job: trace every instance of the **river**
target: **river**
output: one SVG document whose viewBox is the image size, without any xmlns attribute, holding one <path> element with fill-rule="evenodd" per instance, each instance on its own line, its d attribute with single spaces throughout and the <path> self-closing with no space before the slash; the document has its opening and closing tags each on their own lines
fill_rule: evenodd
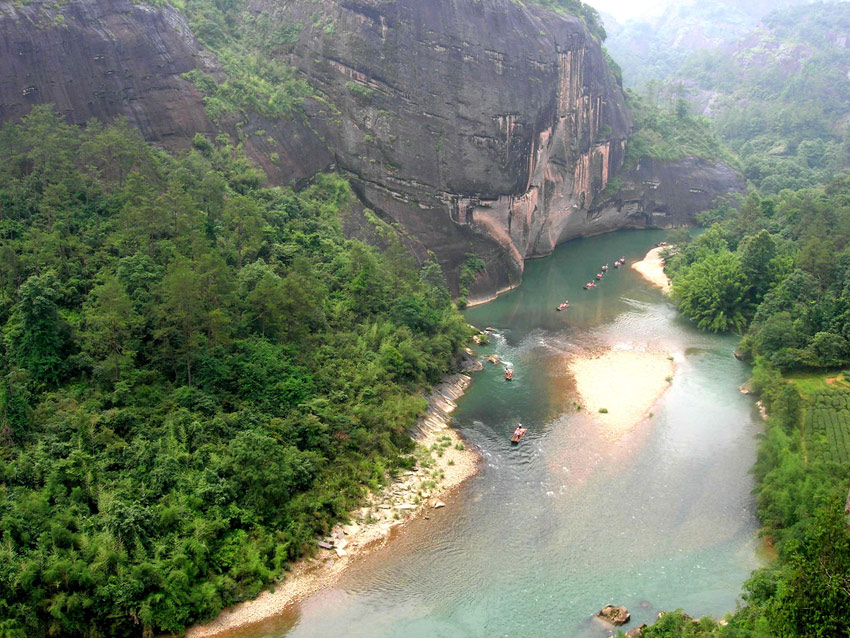
<svg viewBox="0 0 850 638">
<path fill-rule="evenodd" d="M 751 398 L 738 393 L 749 369 L 731 355 L 737 339 L 698 332 L 678 315 L 663 294 L 647 284 L 630 268 L 612 269 L 595 291 L 581 290 L 603 264 L 622 256 L 638 261 L 665 234 L 660 231 L 625 231 L 563 244 L 550 257 L 528 262 L 522 286 L 466 313 L 471 324 L 496 327 L 500 334 L 479 351 L 498 354 L 515 366 L 515 380 L 505 382 L 501 367 L 485 362 L 455 414 L 455 425 L 484 458 L 483 470 L 448 499 L 448 506 L 405 525 L 388 546 L 355 563 L 334 588 L 318 594 L 273 619 L 231 635 L 241 638 L 328 638 L 603 637 L 613 633 L 591 618 L 606 603 L 627 605 L 634 619 L 624 629 L 654 620 L 659 610 L 684 609 L 692 615 L 718 615 L 734 610 L 744 580 L 760 563 L 751 468 L 761 423 Z M 619 440 L 604 437 L 592 416 L 574 409 L 575 389 L 565 363 L 570 353 L 620 345 L 662 348 L 676 357 L 677 367 L 671 386 L 647 420 Z M 519 420 L 530 429 L 520 446 L 510 447 L 508 435 Z M 572 304 L 566 312 L 554 311 L 565 296 Z M 619 380 L 610 378 L 611 393 L 617 393 Z"/>
</svg>

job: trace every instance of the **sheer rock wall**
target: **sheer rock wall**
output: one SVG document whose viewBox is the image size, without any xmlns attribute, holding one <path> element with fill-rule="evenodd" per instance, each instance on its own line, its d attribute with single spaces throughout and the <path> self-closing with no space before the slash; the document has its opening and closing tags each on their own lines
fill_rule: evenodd
<svg viewBox="0 0 850 638">
<path fill-rule="evenodd" d="M 246 12 L 268 17 L 274 27 L 301 25 L 297 42 L 273 49 L 317 89 L 319 98 L 306 100 L 300 116 L 273 122 L 249 112 L 240 123 L 224 122 L 223 129 L 243 142 L 247 153 L 263 166 L 273 183 L 292 183 L 333 167 L 350 178 L 363 203 L 397 224 L 410 248 L 421 261 L 432 251 L 441 262 L 453 287 L 468 253 L 478 254 L 488 266 L 471 287 L 472 301 L 519 284 L 525 259 L 548 254 L 560 241 L 624 227 L 665 227 L 687 222 L 721 193 L 742 188 L 741 178 L 729 168 L 689 159 L 672 166 L 645 161 L 627 175 L 621 175 L 632 118 L 599 46 L 578 18 L 557 16 L 539 8 L 501 0 L 247 0 Z M 186 148 L 197 131 L 212 138 L 218 132 L 204 112 L 201 94 L 180 75 L 196 67 L 222 78 L 216 57 L 199 45 L 183 16 L 172 8 L 155 9 L 125 0 L 75 0 L 65 5 L 36 2 L 22 7 L 0 1 L 0 120 L 21 118 L 35 103 L 52 102 L 73 123 L 125 115 L 148 139 L 172 148 Z M 618 175 L 623 187 L 611 197 L 602 191 Z"/>
</svg>

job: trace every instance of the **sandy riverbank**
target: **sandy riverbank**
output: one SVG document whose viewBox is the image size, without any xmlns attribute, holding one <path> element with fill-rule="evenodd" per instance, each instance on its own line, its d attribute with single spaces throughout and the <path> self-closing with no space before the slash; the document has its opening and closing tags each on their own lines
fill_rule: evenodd
<svg viewBox="0 0 850 638">
<path fill-rule="evenodd" d="M 301 560 L 293 566 L 283 582 L 255 599 L 225 610 L 209 624 L 188 628 L 186 638 L 207 638 L 255 623 L 279 614 L 289 605 L 333 585 L 352 561 L 383 545 L 389 536 L 390 529 L 444 504 L 438 499 L 476 473 L 480 459 L 477 453 L 467 448 L 457 432 L 448 427 L 451 412 L 456 408 L 455 400 L 463 394 L 471 380 L 466 374 L 455 374 L 447 377 L 429 394 L 427 411 L 414 428 L 413 435 L 417 443 L 416 453 L 418 460 L 416 468 L 405 473 L 379 493 L 373 494 L 361 508 L 351 513 L 352 524 L 335 528 L 325 542 L 335 545 L 332 550 L 320 549 L 315 557 Z"/>
<path fill-rule="evenodd" d="M 607 434 L 616 437 L 626 433 L 646 417 L 655 403 L 669 387 L 675 370 L 674 362 L 665 352 L 616 349 L 601 353 L 574 357 L 568 365 L 576 381 L 576 388 L 582 400 L 583 408 L 604 426 Z M 600 413 L 602 408 L 608 413 Z"/>
<path fill-rule="evenodd" d="M 647 253 L 643 260 L 631 264 L 631 267 L 636 271 L 650 283 L 660 288 L 668 295 L 671 291 L 671 283 L 664 271 L 664 261 L 661 257 L 661 252 L 670 247 L 667 246 L 654 248 Z"/>
</svg>

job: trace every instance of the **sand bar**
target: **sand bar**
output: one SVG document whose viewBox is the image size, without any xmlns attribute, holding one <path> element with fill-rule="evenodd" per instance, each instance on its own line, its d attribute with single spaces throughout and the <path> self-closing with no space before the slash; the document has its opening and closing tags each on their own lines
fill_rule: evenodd
<svg viewBox="0 0 850 638">
<path fill-rule="evenodd" d="M 253 600 L 238 604 L 224 611 L 211 623 L 189 627 L 186 638 L 206 638 L 262 621 L 280 613 L 288 606 L 335 584 L 347 566 L 354 560 L 384 545 L 391 529 L 437 506 L 445 506 L 438 500 L 478 471 L 480 456 L 466 447 L 460 435 L 448 426 L 451 411 L 456 407 L 454 400 L 463 394 L 471 379 L 467 375 L 458 374 L 447 377 L 428 397 L 428 408 L 416 428 L 418 465 L 414 470 L 405 473 L 379 493 L 374 494 L 358 509 L 351 513 L 352 524 L 335 528 L 330 536 L 333 544 L 342 551 L 320 549 L 315 557 L 302 560 L 295 564 L 282 582 Z"/>
<path fill-rule="evenodd" d="M 585 410 L 605 428 L 606 434 L 615 438 L 628 432 L 645 418 L 657 401 L 670 386 L 675 370 L 674 362 L 666 352 L 644 351 L 623 348 L 610 350 L 600 353 L 577 356 L 570 361 L 569 367 L 576 381 L 576 387 Z M 600 413 L 600 409 L 605 409 L 608 413 Z"/>
<path fill-rule="evenodd" d="M 671 284 L 669 279 L 664 271 L 664 261 L 661 257 L 661 253 L 670 246 L 652 248 L 642 260 L 631 264 L 631 267 L 636 271 L 650 283 L 660 288 L 668 295 L 671 291 Z"/>
</svg>

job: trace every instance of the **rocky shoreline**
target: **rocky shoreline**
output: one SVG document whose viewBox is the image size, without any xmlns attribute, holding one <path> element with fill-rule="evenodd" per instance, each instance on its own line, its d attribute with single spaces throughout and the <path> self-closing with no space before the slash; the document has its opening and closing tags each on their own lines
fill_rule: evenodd
<svg viewBox="0 0 850 638">
<path fill-rule="evenodd" d="M 446 505 L 440 499 L 477 472 L 481 456 L 468 448 L 458 433 L 449 426 L 457 399 L 463 395 L 472 378 L 463 372 L 446 376 L 426 398 L 428 405 L 425 413 L 411 430 L 411 436 L 416 442 L 417 465 L 367 499 L 362 507 L 350 513 L 351 524 L 336 526 L 327 537 L 317 540 L 318 553 L 295 564 L 280 584 L 251 601 L 244 602 L 225 610 L 211 623 L 189 627 L 186 638 L 208 638 L 262 621 L 280 613 L 288 606 L 334 584 L 354 559 L 384 545 L 390 535 L 390 530 L 418 516 Z M 482 364 L 467 351 L 460 368 L 468 372 L 480 370 Z"/>
</svg>

